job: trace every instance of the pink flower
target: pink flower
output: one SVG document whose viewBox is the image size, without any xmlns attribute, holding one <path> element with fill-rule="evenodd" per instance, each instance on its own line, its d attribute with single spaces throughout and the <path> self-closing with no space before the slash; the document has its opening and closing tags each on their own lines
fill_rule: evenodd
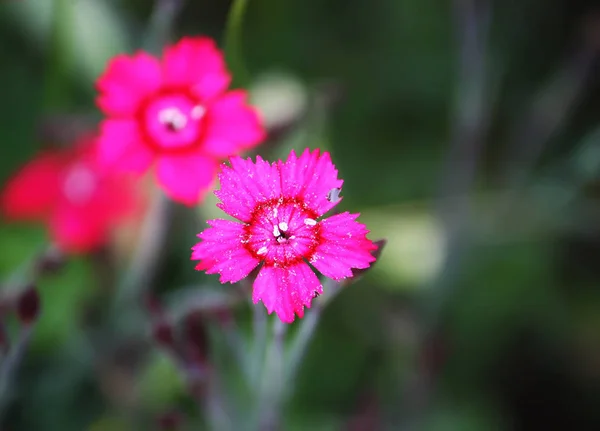
<svg viewBox="0 0 600 431">
<path fill-rule="evenodd" d="M 221 159 L 255 146 L 264 138 L 265 134 L 256 111 L 246 104 L 246 94 L 244 90 L 226 91 L 231 80 L 222 56 L 212 40 L 205 38 L 186 38 L 165 50 L 162 62 L 146 53 L 139 52 L 132 56 L 120 55 L 112 59 L 103 75 L 96 81 L 99 92 L 97 103 L 108 117 L 102 124 L 99 146 L 101 161 L 113 167 L 141 174 L 155 164 L 158 181 L 171 198 L 189 205 L 197 203 L 209 189 L 215 177 Z"/>
<path fill-rule="evenodd" d="M 105 243 L 112 228 L 125 217 L 132 216 L 139 207 L 140 202 L 133 193 L 132 185 L 121 175 L 106 172 L 99 167 L 95 155 L 94 140 L 86 136 L 74 147 L 60 151 L 56 150 L 43 152 L 24 166 L 9 180 L 0 196 L 0 207 L 4 216 L 12 220 L 41 220 L 47 222 L 53 241 L 66 252 L 84 252 L 89 251 Z"/>
<path fill-rule="evenodd" d="M 192 260 L 201 260 L 196 268 L 210 274 L 219 273 L 221 282 L 236 282 L 244 278 L 262 262 L 262 266 L 253 285 L 253 302 L 262 300 L 270 314 L 275 311 L 283 322 L 292 322 L 296 314 L 302 318 L 305 306 L 309 308 L 313 297 L 323 292 L 323 287 L 308 263 L 326 276 L 336 280 L 351 277 L 353 268 L 366 268 L 376 259 L 369 253 L 377 247 L 365 236 L 369 232 L 364 225 L 356 221 L 358 214 L 343 213 L 319 219 L 338 203 L 340 199 L 331 199 L 332 191 L 339 191 L 344 181 L 337 179 L 337 172 L 328 153 L 307 150 L 298 158 L 293 150 L 287 161 L 270 164 L 258 156 L 256 163 L 235 156 L 230 159 L 231 167 L 224 165 L 220 175 L 221 189 L 214 193 L 222 202 L 217 206 L 243 223 L 220 219 L 207 221 L 212 226 L 198 235 L 203 241 L 193 247 Z"/>
</svg>

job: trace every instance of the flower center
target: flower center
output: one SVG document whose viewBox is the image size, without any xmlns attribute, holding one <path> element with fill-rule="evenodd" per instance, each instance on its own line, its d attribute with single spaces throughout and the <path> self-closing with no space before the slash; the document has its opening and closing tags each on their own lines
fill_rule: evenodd
<svg viewBox="0 0 600 431">
<path fill-rule="evenodd" d="M 146 134 L 149 142 L 154 148 L 160 151 L 177 151 L 191 149 L 199 143 L 203 129 L 203 122 L 206 111 L 204 107 L 184 95 L 175 94 L 171 95 L 164 95 L 154 100 L 148 104 L 142 117 L 142 128 Z"/>
<path fill-rule="evenodd" d="M 246 235 L 243 242 L 251 254 L 260 259 L 264 259 L 266 263 L 284 267 L 305 259 L 309 260 L 320 241 L 320 227 L 313 212 L 307 208 L 301 200 L 281 198 L 257 205 L 252 220 L 246 227 Z"/>
<path fill-rule="evenodd" d="M 90 201 L 97 187 L 98 179 L 92 170 L 91 170 L 83 164 L 79 163 L 70 168 L 67 172 L 63 182 L 63 192 L 68 201 L 75 205 L 84 205 Z"/>
</svg>

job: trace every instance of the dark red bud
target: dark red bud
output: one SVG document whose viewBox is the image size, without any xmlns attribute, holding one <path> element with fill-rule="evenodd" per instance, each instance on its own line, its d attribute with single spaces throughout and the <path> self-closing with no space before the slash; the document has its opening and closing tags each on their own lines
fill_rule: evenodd
<svg viewBox="0 0 600 431">
<path fill-rule="evenodd" d="M 4 355 L 8 352 L 10 345 L 10 341 L 8 337 L 4 323 L 4 322 L 0 321 L 0 354 Z"/>
<path fill-rule="evenodd" d="M 40 276 L 53 274 L 61 270 L 66 262 L 66 257 L 61 250 L 56 247 L 51 247 L 43 253 L 39 258 L 37 264 L 37 272 Z"/>
<path fill-rule="evenodd" d="M 29 285 L 18 297 L 16 303 L 16 309 L 17 315 L 22 324 L 27 325 L 34 323 L 37 319 L 39 315 L 41 307 L 40 298 L 37 289 L 34 285 Z"/>
<path fill-rule="evenodd" d="M 214 310 L 212 310 L 210 314 L 220 325 L 224 327 L 228 326 L 233 323 L 234 319 L 233 313 L 229 307 L 223 306 L 224 307 L 219 307 Z"/>
<path fill-rule="evenodd" d="M 153 338 L 157 344 L 163 347 L 170 348 L 174 347 L 175 342 L 174 339 L 173 329 L 170 323 L 163 319 L 153 322 L 152 329 L 152 334 Z"/>
<path fill-rule="evenodd" d="M 149 314 L 156 317 L 164 315 L 164 310 L 162 305 L 160 301 L 157 296 L 152 293 L 147 293 L 144 297 L 144 305 Z"/>
<path fill-rule="evenodd" d="M 188 354 L 188 360 L 197 363 L 202 364 L 206 361 L 208 346 L 208 337 L 205 325 L 204 318 L 200 312 L 192 312 L 184 318 L 184 326 L 185 342 L 187 346 Z"/>
<path fill-rule="evenodd" d="M 172 410 L 163 413 L 158 416 L 157 421 L 159 429 L 163 431 L 175 431 L 179 430 L 182 424 L 183 420 L 182 414 L 180 412 Z"/>
</svg>

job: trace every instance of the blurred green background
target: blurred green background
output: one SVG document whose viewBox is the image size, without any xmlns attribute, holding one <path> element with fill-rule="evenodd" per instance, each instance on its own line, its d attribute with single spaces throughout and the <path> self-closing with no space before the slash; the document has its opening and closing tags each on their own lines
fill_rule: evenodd
<svg viewBox="0 0 600 431">
<path fill-rule="evenodd" d="M 264 148 L 270 158 L 285 156 L 291 146 L 329 149 L 344 181 L 342 210 L 360 211 L 373 239 L 389 240 L 379 263 L 360 282 L 345 289 L 326 310 L 311 344 L 285 411 L 284 430 L 350 430 L 395 429 L 458 430 L 600 429 L 600 9 L 593 0 L 455 0 L 248 0 L 240 43 L 253 99 L 276 134 Z M 9 397 L 2 404 L 2 430 L 104 430 L 159 429 L 153 418 L 174 406 L 185 413 L 188 429 L 203 429 L 175 368 L 163 354 L 148 346 L 147 328 L 125 339 L 113 340 L 94 325 L 112 288 L 103 290 L 94 273 L 105 271 L 106 253 L 71 259 L 61 272 L 40 280 L 43 311 Z M 43 146 L 60 144 L 102 118 L 94 106 L 94 82 L 111 56 L 143 47 L 154 4 L 152 0 L 3 0 L 0 4 L 0 143 L 0 184 Z M 178 207 L 175 224 L 151 288 L 176 308 L 188 295 L 201 295 L 207 284 L 217 288 L 217 277 L 194 272 L 188 253 L 204 223 Z M 224 47 L 228 0 L 187 0 L 176 19 L 172 41 L 183 35 L 209 34 Z M 3 223 L 0 229 L 0 273 L 4 282 L 44 244 L 44 230 L 38 226 Z M 216 330 L 211 332 L 215 347 L 210 354 L 242 412 L 248 396 Z M 219 216 L 211 198 L 202 209 L 204 216 Z M 243 306 L 236 314 L 246 329 L 250 310 Z"/>
</svg>

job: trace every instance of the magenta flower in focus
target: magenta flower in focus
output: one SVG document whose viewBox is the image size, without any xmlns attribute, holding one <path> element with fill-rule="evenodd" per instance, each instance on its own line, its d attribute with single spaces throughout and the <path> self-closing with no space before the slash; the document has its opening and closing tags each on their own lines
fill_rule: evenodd
<svg viewBox="0 0 600 431">
<path fill-rule="evenodd" d="M 203 240 L 193 247 L 192 259 L 200 261 L 196 268 L 210 274 L 219 273 L 221 282 L 236 282 L 246 277 L 254 268 L 263 263 L 253 286 L 253 303 L 262 300 L 269 313 L 275 312 L 283 322 L 292 322 L 296 314 L 302 318 L 305 306 L 310 308 L 312 299 L 323 292 L 323 287 L 308 263 L 326 276 L 336 280 L 351 277 L 353 268 L 366 269 L 375 259 L 370 252 L 377 248 L 365 235 L 369 232 L 364 225 L 356 221 L 358 214 L 343 213 L 319 219 L 339 202 L 336 196 L 344 181 L 337 179 L 337 172 L 327 152 L 320 154 L 318 149 L 311 153 L 308 149 L 298 158 L 293 150 L 287 161 L 270 164 L 258 156 L 256 163 L 235 156 L 230 159 L 231 167 L 224 165 L 219 177 L 222 188 L 214 193 L 222 202 L 217 206 L 243 223 L 220 219 L 207 221 L 212 226 L 198 235 Z"/>
<path fill-rule="evenodd" d="M 96 81 L 99 92 L 97 103 L 108 117 L 102 124 L 99 145 L 101 160 L 109 166 L 141 174 L 155 164 L 158 182 L 171 198 L 189 205 L 197 203 L 210 188 L 221 160 L 256 145 L 264 138 L 265 134 L 256 111 L 246 104 L 246 94 L 244 90 L 226 91 L 231 81 L 222 54 L 209 38 L 185 38 L 165 50 L 162 62 L 144 52 L 139 52 L 132 56 L 120 55 L 112 59 L 103 75 Z"/>
<path fill-rule="evenodd" d="M 105 244 L 112 229 L 124 219 L 135 215 L 141 208 L 141 202 L 136 195 L 132 183 L 122 175 L 102 169 L 97 162 L 95 150 L 95 139 L 86 136 L 74 147 L 59 151 L 46 151 L 29 162 L 8 181 L 0 196 L 1 213 L 5 218 L 13 220 L 41 220 L 48 224 L 52 240 L 65 252 L 87 252 Z"/>
</svg>

